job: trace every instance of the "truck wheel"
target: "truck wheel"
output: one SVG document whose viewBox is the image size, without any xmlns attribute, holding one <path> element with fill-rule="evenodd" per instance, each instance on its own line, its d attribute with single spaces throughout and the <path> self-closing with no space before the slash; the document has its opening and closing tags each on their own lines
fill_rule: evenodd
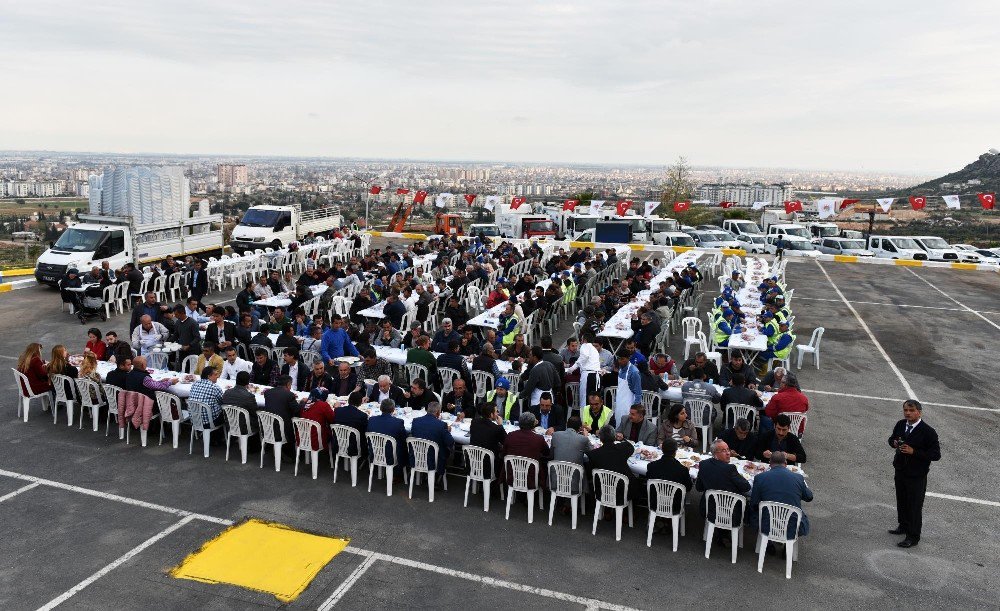
<svg viewBox="0 0 1000 611">
<path fill-rule="evenodd" d="M 282 245 L 280 241 L 279 240 L 275 240 L 271 242 L 270 246 L 273 250 L 277 251 L 281 249 Z"/>
</svg>

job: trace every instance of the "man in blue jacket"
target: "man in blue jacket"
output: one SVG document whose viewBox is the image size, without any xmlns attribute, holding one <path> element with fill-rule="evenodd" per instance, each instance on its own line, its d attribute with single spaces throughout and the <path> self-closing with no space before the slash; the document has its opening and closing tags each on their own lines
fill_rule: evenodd
<svg viewBox="0 0 1000 611">
<path fill-rule="evenodd" d="M 323 334 L 321 342 L 321 353 L 328 366 L 332 368 L 336 363 L 333 359 L 349 355 L 356 356 L 360 356 L 358 351 L 351 340 L 347 333 L 343 328 L 343 320 L 341 316 L 334 314 L 332 321 L 331 328 Z"/>
<path fill-rule="evenodd" d="M 364 442 L 369 420 L 367 413 L 363 412 L 359 409 L 365 398 L 363 391 L 355 391 L 348 396 L 348 404 L 335 409 L 334 414 L 334 423 L 351 427 L 357 430 L 359 434 L 359 438 Z M 356 456 L 360 455 L 360 451 L 352 434 L 348 450 L 349 456 Z M 337 452 L 336 439 L 331 440 L 334 444 L 334 450 Z"/>
<path fill-rule="evenodd" d="M 395 463 L 395 476 L 401 479 L 406 464 L 407 450 L 406 441 L 407 435 L 403 420 L 394 416 L 396 404 L 392 399 L 385 399 L 380 404 L 381 414 L 370 418 L 368 422 L 368 432 L 379 433 L 391 436 L 395 440 L 398 454 L 401 458 L 397 458 L 390 445 L 386 450 L 386 462 Z M 373 456 L 371 445 L 369 443 L 369 455 Z"/>
<path fill-rule="evenodd" d="M 770 526 L 769 522 L 770 518 L 765 511 L 763 523 L 758 524 L 760 502 L 773 501 L 801 508 L 801 503 L 813 501 L 813 493 L 806 484 L 803 475 L 790 471 L 787 467 L 787 461 L 784 452 L 773 452 L 770 458 L 770 470 L 755 477 L 750 498 L 748 516 L 749 523 L 763 534 L 768 534 Z M 787 538 L 793 538 L 797 526 L 799 535 L 806 536 L 809 531 L 809 520 L 803 512 L 801 524 L 797 524 L 794 517 L 789 520 Z"/>
<path fill-rule="evenodd" d="M 411 436 L 416 438 L 429 440 L 438 444 L 441 452 L 441 457 L 434 456 L 433 450 L 428 453 L 428 466 L 435 469 L 440 476 L 444 473 L 450 454 L 454 446 L 454 440 L 449 430 L 448 425 L 440 420 L 441 407 L 439 403 L 433 402 L 426 407 L 426 415 L 413 420 L 411 426 Z M 411 455 L 410 460 L 411 467 L 414 463 L 414 459 Z"/>
</svg>

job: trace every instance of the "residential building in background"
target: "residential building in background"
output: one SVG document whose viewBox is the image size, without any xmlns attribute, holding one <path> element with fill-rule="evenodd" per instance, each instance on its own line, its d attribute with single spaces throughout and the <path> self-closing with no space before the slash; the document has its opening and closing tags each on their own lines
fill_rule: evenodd
<svg viewBox="0 0 1000 611">
<path fill-rule="evenodd" d="M 754 202 L 767 201 L 775 204 L 793 199 L 794 191 L 791 183 L 784 183 L 764 184 L 760 183 L 744 184 L 719 184 L 712 183 L 699 186 L 695 199 L 705 201 L 712 206 L 716 206 L 724 201 L 735 202 L 738 207 L 751 207 Z"/>
<path fill-rule="evenodd" d="M 218 164 L 217 169 L 217 180 L 219 188 L 224 189 L 229 189 L 242 186 L 248 184 L 248 177 L 247 166 L 244 164 Z"/>
</svg>

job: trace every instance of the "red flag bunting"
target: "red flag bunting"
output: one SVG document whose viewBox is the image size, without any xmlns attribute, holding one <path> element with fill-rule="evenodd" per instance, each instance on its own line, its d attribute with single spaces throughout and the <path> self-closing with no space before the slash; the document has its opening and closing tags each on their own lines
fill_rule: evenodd
<svg viewBox="0 0 1000 611">
<path fill-rule="evenodd" d="M 565 200 L 562 209 L 565 211 L 573 211 L 580 201 L 576 200 Z"/>
<path fill-rule="evenodd" d="M 396 193 L 398 195 L 406 195 L 410 192 L 409 189 L 403 188 L 397 188 Z"/>
<path fill-rule="evenodd" d="M 919 210 L 923 209 L 926 205 L 926 197 L 922 196 L 910 196 L 908 199 L 913 210 Z"/>
<path fill-rule="evenodd" d="M 988 210 L 993 210 L 995 206 L 995 193 L 978 193 L 977 196 L 981 204 L 983 209 Z"/>
<path fill-rule="evenodd" d="M 691 203 L 688 201 L 684 201 L 680 202 L 674 202 L 673 208 L 674 212 L 683 212 L 689 210 Z"/>
<path fill-rule="evenodd" d="M 802 203 L 798 199 L 793 201 L 785 201 L 783 202 L 786 213 L 789 214 L 793 212 L 799 212 L 803 211 Z"/>
<path fill-rule="evenodd" d="M 720 202 L 720 207 L 724 209 L 727 209 L 735 206 L 736 202 L 727 201 L 724 201 Z"/>
<path fill-rule="evenodd" d="M 464 198 L 470 206 L 472 205 L 476 198 L 476 194 L 466 194 L 465 193 Z"/>
<path fill-rule="evenodd" d="M 369 193 L 373 195 L 378 195 L 381 191 L 381 187 L 376 185 L 374 185 L 370 188 Z"/>
<path fill-rule="evenodd" d="M 619 200 L 616 205 L 616 214 L 619 216 L 625 216 L 626 212 L 628 211 L 632 204 L 632 200 Z"/>
<path fill-rule="evenodd" d="M 516 197 L 512 198 L 510 206 L 513 211 L 517 209 L 526 202 L 526 197 Z"/>
<path fill-rule="evenodd" d="M 413 199 L 413 203 L 418 204 L 423 204 L 428 194 L 425 190 L 418 190 L 415 194 Z"/>
<path fill-rule="evenodd" d="M 842 210 L 846 208 L 851 205 L 853 205 L 860 202 L 860 199 L 844 199 L 840 205 L 840 209 Z"/>
</svg>

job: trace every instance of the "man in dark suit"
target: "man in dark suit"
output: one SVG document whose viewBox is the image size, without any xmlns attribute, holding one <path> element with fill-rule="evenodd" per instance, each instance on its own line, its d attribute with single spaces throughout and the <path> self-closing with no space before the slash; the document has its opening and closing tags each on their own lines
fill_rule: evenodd
<svg viewBox="0 0 1000 611">
<path fill-rule="evenodd" d="M 251 383 L 261 385 L 270 385 L 274 363 L 270 360 L 268 351 L 259 348 L 254 355 L 254 362 L 250 370 L 251 379 Z"/>
<path fill-rule="evenodd" d="M 628 418 L 623 418 L 616 430 L 618 440 L 625 440 L 635 443 L 641 442 L 646 445 L 656 446 L 657 428 L 652 421 L 646 418 L 646 409 L 642 404 L 636 403 L 630 407 Z"/>
<path fill-rule="evenodd" d="M 893 464 L 895 471 L 894 479 L 897 504 L 898 528 L 888 531 L 892 534 L 902 534 L 906 537 L 897 546 L 907 548 L 917 545 L 920 539 L 922 524 L 922 507 L 926 490 L 927 477 L 931 462 L 940 460 L 941 454 L 938 436 L 935 430 L 922 420 L 922 406 L 917 400 L 907 400 L 903 405 L 903 419 L 897 422 L 888 441 L 889 445 L 895 449 Z"/>
<path fill-rule="evenodd" d="M 788 414 L 778 414 L 774 419 L 774 429 L 759 434 L 756 456 L 757 460 L 769 461 L 772 452 L 780 451 L 784 452 L 788 463 L 796 463 L 800 464 L 806 462 L 806 453 L 798 437 L 790 432 L 791 422 Z"/>
<path fill-rule="evenodd" d="M 247 387 L 250 382 L 250 372 L 242 371 L 236 375 L 234 387 L 224 392 L 220 400 L 220 404 L 225 405 L 232 405 L 246 409 L 250 415 L 249 421 L 251 431 L 257 432 L 258 422 L 256 415 L 258 409 L 258 405 L 254 394 L 249 391 Z"/>
<path fill-rule="evenodd" d="M 310 372 L 306 366 L 298 359 L 298 349 L 294 347 L 286 347 L 282 352 L 282 359 L 279 365 L 276 365 L 275 369 L 272 375 L 276 378 L 283 376 L 289 376 L 293 383 L 292 389 L 296 391 L 302 391 Z"/>
<path fill-rule="evenodd" d="M 303 383 L 303 390 L 307 391 L 311 391 L 316 388 L 325 388 L 327 392 L 336 396 L 348 396 L 353 387 L 347 392 L 341 395 L 335 391 L 336 384 L 332 376 L 327 373 L 325 368 L 325 364 L 321 360 L 313 363 L 312 370 L 310 374 Z"/>
<path fill-rule="evenodd" d="M 292 417 L 297 417 L 301 411 L 301 407 L 295 395 L 291 389 L 292 379 L 286 375 L 278 378 L 274 387 L 264 391 L 264 411 L 271 413 L 281 418 L 286 442 L 283 447 L 283 453 L 287 448 L 287 454 L 291 454 L 295 446 L 295 437 L 291 421 Z"/>
<path fill-rule="evenodd" d="M 442 456 L 434 456 L 433 450 L 428 453 L 428 466 L 435 469 L 439 476 L 443 475 L 450 455 L 454 446 L 454 440 L 449 430 L 448 425 L 440 420 L 441 406 L 435 402 L 430 404 L 426 407 L 426 415 L 413 419 L 411 426 L 411 436 L 415 438 L 424 439 L 437 443 Z M 411 455 L 410 460 L 411 466 L 413 466 L 413 458 Z"/>
<path fill-rule="evenodd" d="M 348 396 L 358 388 L 358 382 L 356 370 L 348 364 L 342 362 L 338 364 L 336 375 L 332 376 L 334 384 L 330 390 L 338 396 Z M 316 364 L 322 365 L 321 359 Z"/>
<path fill-rule="evenodd" d="M 407 462 L 407 449 L 406 442 L 407 434 L 403 420 L 394 416 L 396 404 L 393 400 L 383 400 L 380 405 L 381 414 L 368 419 L 368 432 L 385 434 L 393 438 L 396 442 L 396 446 L 399 458 L 397 459 L 390 445 L 386 451 L 387 462 L 395 462 L 395 474 L 397 478 L 401 478 Z M 369 457 L 373 454 L 369 443 Z"/>
<path fill-rule="evenodd" d="M 788 469 L 785 454 L 781 451 L 770 454 L 770 470 L 756 476 L 754 482 L 749 504 L 748 523 L 763 534 L 769 534 L 769 516 L 765 510 L 764 521 L 758 524 L 760 503 L 764 501 L 773 501 L 800 508 L 803 501 L 808 502 L 813 499 L 813 494 L 806 484 L 803 476 Z M 806 536 L 809 531 L 809 523 L 807 517 L 803 511 L 801 523 L 796 525 L 794 519 L 789 522 L 786 537 L 793 538 L 797 526 L 799 535 Z"/>
<path fill-rule="evenodd" d="M 442 399 L 442 406 L 444 411 L 457 415 L 462 415 L 465 417 L 474 417 L 475 413 L 475 400 L 474 396 L 468 389 L 466 381 L 461 378 L 456 378 L 453 382 L 453 390 L 445 393 Z"/>
<path fill-rule="evenodd" d="M 566 411 L 564 407 L 554 403 L 553 393 L 549 392 L 543 392 L 540 397 L 538 405 L 530 408 L 531 413 L 535 415 L 539 426 L 544 430 L 546 434 L 550 435 L 557 431 L 565 430 L 566 426 Z"/>
<path fill-rule="evenodd" d="M 712 445 L 712 458 L 701 461 L 696 486 L 697 491 L 718 490 L 736 493 L 745 496 L 751 491 L 751 485 L 738 471 L 736 466 L 729 463 L 730 454 L 728 446 L 724 441 L 716 440 Z M 714 520 L 715 514 L 715 507 L 706 508 L 706 500 L 703 494 L 700 503 L 700 511 L 703 516 Z M 737 505 L 734 515 L 734 524 L 741 524 L 746 505 L 741 506 Z M 725 541 L 724 537 L 719 541 Z"/>
<path fill-rule="evenodd" d="M 364 440 L 368 425 L 369 418 L 367 414 L 359 409 L 365 398 L 363 392 L 354 392 L 349 395 L 348 404 L 340 407 L 335 410 L 335 423 L 351 427 L 359 431 L 360 439 Z M 359 455 L 359 450 L 353 438 L 352 439 L 347 452 L 352 456 Z M 338 451 L 335 439 L 331 439 L 334 444 L 334 452 Z"/>
<path fill-rule="evenodd" d="M 213 322 L 207 326 L 206 332 L 205 341 L 217 344 L 218 352 L 224 353 L 226 348 L 236 343 L 236 326 L 231 322 L 225 320 L 222 307 L 213 311 L 212 316 Z"/>
<path fill-rule="evenodd" d="M 724 412 L 728 404 L 732 403 L 749 405 L 758 408 L 758 411 L 764 407 L 761 399 L 755 390 L 748 388 L 745 376 L 741 373 L 734 373 L 729 380 L 730 387 L 724 389 L 720 401 L 720 407 Z"/>
<path fill-rule="evenodd" d="M 208 293 L 208 278 L 202 260 L 195 260 L 194 267 L 189 273 L 188 284 L 190 288 L 190 298 L 197 299 L 199 308 L 205 309 L 202 301 L 203 297 Z"/>
<path fill-rule="evenodd" d="M 658 460 L 650 462 L 647 468 L 647 480 L 661 479 L 682 485 L 689 493 L 693 485 L 688 468 L 683 466 L 675 457 L 678 442 L 671 438 L 665 438 L 661 446 L 663 454 Z M 680 512 L 680 497 L 676 497 L 673 506 L 673 513 Z M 650 499 L 650 507 L 656 507 L 656 496 Z"/>
</svg>

